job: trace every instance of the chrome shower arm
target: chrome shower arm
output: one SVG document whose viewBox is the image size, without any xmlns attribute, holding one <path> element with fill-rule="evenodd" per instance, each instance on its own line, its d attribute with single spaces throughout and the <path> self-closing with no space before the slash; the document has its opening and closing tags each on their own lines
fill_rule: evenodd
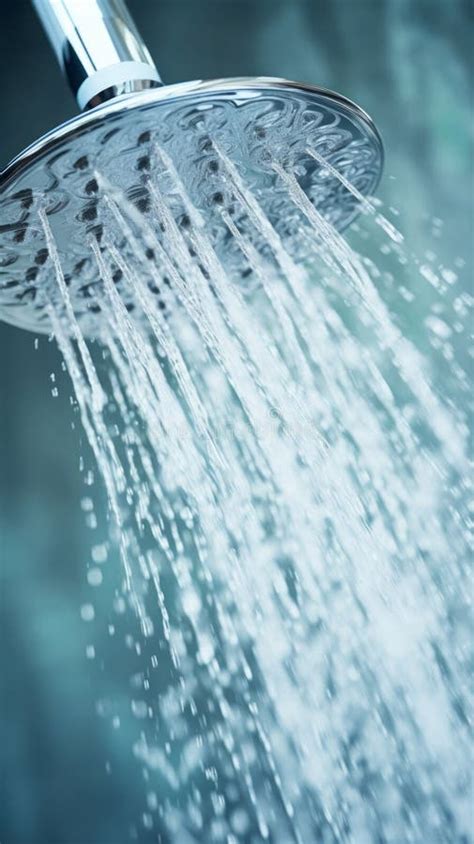
<svg viewBox="0 0 474 844">
<path fill-rule="evenodd" d="M 90 108 L 122 94 L 153 87 L 161 84 L 159 73 L 125 5 L 123 0 L 31 0 L 43 24 L 57 57 L 81 109 Z"/>
</svg>

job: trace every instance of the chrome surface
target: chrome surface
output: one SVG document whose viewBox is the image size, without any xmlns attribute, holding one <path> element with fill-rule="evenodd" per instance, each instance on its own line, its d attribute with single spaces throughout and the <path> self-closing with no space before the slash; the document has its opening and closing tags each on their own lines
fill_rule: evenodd
<svg viewBox="0 0 474 844">
<path fill-rule="evenodd" d="M 33 0 L 33 4 L 38 13 L 64 73 L 81 108 L 90 108 L 113 96 L 160 84 L 160 78 L 152 58 L 122 0 Z"/>
<path fill-rule="evenodd" d="M 58 249 L 75 311 L 87 333 L 100 334 L 101 285 L 90 247 L 90 237 L 112 241 L 127 258 L 127 244 L 106 206 L 101 178 L 126 206 L 133 207 L 153 231 L 165 250 L 169 247 L 159 216 L 150 200 L 150 186 L 158 187 L 178 225 L 185 215 L 182 198 L 165 165 L 162 152 L 171 159 L 192 202 L 205 221 L 213 245 L 233 280 L 240 284 L 249 275 L 248 263 L 233 241 L 221 215 L 224 207 L 259 252 L 265 253 L 265 243 L 216 150 L 225 151 L 295 261 L 304 261 L 308 253 L 308 228 L 271 165 L 275 161 L 294 172 L 302 188 L 320 213 L 339 230 L 348 226 L 360 210 L 359 204 L 337 179 L 316 163 L 307 152 L 312 148 L 322 155 L 366 196 L 375 192 L 383 165 L 382 142 L 368 115 L 347 99 L 326 90 L 278 79 L 257 78 L 184 83 L 121 97 L 81 115 L 58 127 L 25 150 L 0 175 L 0 316 L 3 320 L 37 331 L 49 332 L 48 301 L 62 308 L 38 213 L 41 208 L 46 211 Z M 165 279 L 164 268 L 156 262 L 140 270 Z M 119 292 L 131 306 L 131 293 L 123 283 Z M 136 236 L 142 237 L 135 215 Z"/>
</svg>

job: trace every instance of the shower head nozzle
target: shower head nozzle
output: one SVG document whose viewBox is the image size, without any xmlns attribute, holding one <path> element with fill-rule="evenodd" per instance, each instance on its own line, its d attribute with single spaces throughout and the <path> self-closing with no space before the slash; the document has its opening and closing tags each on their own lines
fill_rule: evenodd
<svg viewBox="0 0 474 844">
<path fill-rule="evenodd" d="M 219 257 L 235 278 L 248 272 L 248 260 L 229 235 L 228 219 L 252 242 L 252 247 L 265 256 L 268 244 L 255 223 L 255 206 L 264 214 L 278 240 L 296 261 L 306 258 L 309 234 L 293 196 L 281 176 L 282 169 L 291 174 L 317 213 L 339 230 L 347 227 L 360 210 L 360 198 L 374 193 L 383 167 L 383 151 L 380 138 L 370 118 L 354 103 L 329 91 L 280 79 L 257 78 L 190 82 L 121 94 L 54 129 L 24 151 L 0 173 L 0 319 L 41 333 L 51 331 L 50 306 L 62 309 L 61 296 L 51 269 L 44 223 L 45 217 L 57 249 L 74 312 L 86 333 L 101 334 L 101 283 L 90 240 L 98 242 L 107 261 L 107 243 L 126 253 L 128 237 L 109 207 L 111 194 L 139 238 L 140 218 L 149 237 L 143 254 L 156 263 L 153 274 L 165 273 L 148 241 L 151 236 L 166 251 L 168 234 L 154 199 L 159 192 L 181 231 L 189 224 L 189 207 L 194 209 Z M 124 280 L 116 282 L 126 303 L 128 294 Z M 347 190 L 348 181 L 356 188 L 355 194 Z"/>
</svg>

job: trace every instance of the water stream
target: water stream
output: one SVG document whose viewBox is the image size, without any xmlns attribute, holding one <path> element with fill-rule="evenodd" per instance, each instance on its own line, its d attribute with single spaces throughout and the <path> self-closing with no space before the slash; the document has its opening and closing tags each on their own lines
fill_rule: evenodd
<svg viewBox="0 0 474 844">
<path fill-rule="evenodd" d="M 222 220 L 232 244 L 249 262 L 248 280 L 234 278 L 166 152 L 154 150 L 167 179 L 151 178 L 147 186 L 154 213 L 147 223 L 127 197 L 96 173 L 105 235 L 89 244 L 101 281 L 93 295 L 104 319 L 99 343 L 82 335 L 46 213 L 39 211 L 62 304 L 47 302 L 52 326 L 72 380 L 82 422 L 109 498 L 111 534 L 119 545 L 124 577 L 123 594 L 140 622 L 143 668 L 131 709 L 143 728 L 133 750 L 146 772 L 148 795 L 141 824 L 161 841 L 182 844 L 261 842 L 312 844 L 435 844 L 470 841 L 469 700 L 468 666 L 472 651 L 466 501 L 468 424 L 452 397 L 467 392 L 467 373 L 452 336 L 453 329 L 435 313 L 427 313 L 417 341 L 407 334 L 384 295 L 379 279 L 385 270 L 354 250 L 306 198 L 293 174 L 276 163 L 273 168 L 298 211 L 313 257 L 303 265 L 297 263 L 230 159 L 216 146 L 223 186 Z M 381 264 L 412 260 L 401 234 L 379 208 L 341 176 L 342 185 L 361 202 L 366 221 L 382 239 Z M 431 271 L 461 336 L 466 324 L 451 273 L 444 280 Z M 423 353 L 423 343 L 432 342 L 451 374 L 444 395 Z M 179 223 L 167 204 L 167 184 L 185 212 Z"/>
</svg>

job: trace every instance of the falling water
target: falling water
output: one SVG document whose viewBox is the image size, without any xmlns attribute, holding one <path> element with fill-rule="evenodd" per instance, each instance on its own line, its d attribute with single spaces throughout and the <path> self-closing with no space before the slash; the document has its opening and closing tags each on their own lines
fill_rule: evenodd
<svg viewBox="0 0 474 844">
<path fill-rule="evenodd" d="M 240 251 L 249 265 L 246 279 L 233 277 L 167 152 L 154 150 L 162 171 L 147 184 L 153 212 L 146 220 L 121 190 L 96 172 L 105 235 L 89 244 L 101 280 L 91 301 L 104 317 L 99 347 L 82 335 L 46 213 L 39 211 L 61 299 L 45 303 L 71 377 L 84 428 L 109 497 L 111 531 L 119 546 L 124 576 L 123 593 L 139 620 L 142 668 L 131 710 L 142 729 L 133 751 L 146 773 L 148 795 L 141 824 L 159 840 L 183 844 L 221 842 L 432 844 L 469 841 L 470 822 L 468 749 L 470 628 L 466 495 L 467 424 L 451 397 L 467 392 L 467 372 L 456 344 L 466 321 L 466 297 L 456 293 L 453 273 L 422 269 L 418 284 L 435 283 L 442 307 L 427 314 L 418 341 L 403 330 L 384 294 L 381 269 L 357 251 L 315 209 L 290 171 L 275 163 L 273 169 L 294 205 L 313 258 L 299 265 L 232 161 L 215 146 L 222 187 L 221 217 L 231 249 Z M 315 160 L 352 193 L 383 239 L 383 261 L 398 270 L 411 258 L 395 225 L 314 150 Z M 442 366 L 450 366 L 444 396 L 422 350 L 431 341 Z M 170 189 L 183 208 L 179 220 L 166 201 Z"/>
</svg>

